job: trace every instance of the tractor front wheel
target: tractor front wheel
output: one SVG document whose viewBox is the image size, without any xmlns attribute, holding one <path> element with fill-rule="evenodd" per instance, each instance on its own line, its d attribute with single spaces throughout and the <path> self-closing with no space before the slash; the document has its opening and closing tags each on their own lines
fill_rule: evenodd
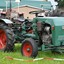
<svg viewBox="0 0 64 64">
<path fill-rule="evenodd" d="M 34 57 L 35 58 L 37 56 L 38 52 L 38 48 L 36 43 L 32 38 L 28 38 L 24 40 L 21 47 L 21 51 L 22 55 L 23 55 L 27 57 Z"/>
</svg>

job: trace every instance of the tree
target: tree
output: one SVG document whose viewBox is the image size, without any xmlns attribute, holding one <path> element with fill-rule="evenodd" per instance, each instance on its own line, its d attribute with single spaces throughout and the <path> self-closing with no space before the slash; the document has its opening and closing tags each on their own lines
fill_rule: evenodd
<svg viewBox="0 0 64 64">
<path fill-rule="evenodd" d="M 64 7 L 64 0 L 56 0 L 54 1 L 58 2 L 58 7 L 61 8 L 59 7 Z"/>
</svg>

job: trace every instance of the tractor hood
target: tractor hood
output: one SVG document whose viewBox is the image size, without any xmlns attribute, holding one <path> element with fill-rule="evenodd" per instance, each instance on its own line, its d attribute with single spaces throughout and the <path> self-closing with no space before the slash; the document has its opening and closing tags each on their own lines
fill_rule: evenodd
<svg viewBox="0 0 64 64">
<path fill-rule="evenodd" d="M 35 18 L 37 23 L 37 21 L 39 21 L 47 23 L 51 25 L 52 26 L 60 26 L 64 25 L 64 17 L 37 17 Z"/>
<path fill-rule="evenodd" d="M 52 17 L 50 18 L 51 20 L 50 21 L 45 21 L 46 23 L 49 23 L 50 25 L 61 26 L 64 25 L 64 17 Z M 52 21 L 51 21 L 52 20 Z"/>
<path fill-rule="evenodd" d="M 44 24 L 45 23 L 50 24 L 52 36 L 52 44 L 55 46 L 64 46 L 64 17 L 37 17 L 33 19 L 33 23 L 36 24 L 38 21 L 43 23 Z"/>
</svg>

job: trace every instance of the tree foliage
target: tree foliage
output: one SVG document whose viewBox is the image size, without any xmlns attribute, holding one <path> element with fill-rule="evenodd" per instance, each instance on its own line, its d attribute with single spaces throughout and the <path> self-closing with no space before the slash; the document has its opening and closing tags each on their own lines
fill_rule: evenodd
<svg viewBox="0 0 64 64">
<path fill-rule="evenodd" d="M 54 1 L 58 2 L 59 9 L 61 7 L 64 7 L 64 0 L 56 0 Z"/>
</svg>

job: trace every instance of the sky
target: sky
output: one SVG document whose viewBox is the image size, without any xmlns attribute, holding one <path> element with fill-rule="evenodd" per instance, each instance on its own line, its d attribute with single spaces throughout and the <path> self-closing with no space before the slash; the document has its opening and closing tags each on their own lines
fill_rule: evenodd
<svg viewBox="0 0 64 64">
<path fill-rule="evenodd" d="M 50 1 L 53 6 L 54 9 L 56 9 L 56 6 L 54 5 L 58 5 L 56 4 L 58 3 L 53 0 L 47 0 Z M 36 0 L 39 1 L 43 1 L 41 0 Z"/>
<path fill-rule="evenodd" d="M 47 0 L 50 1 L 52 4 L 54 9 L 57 7 L 54 5 L 58 5 L 56 4 L 58 3 L 53 0 Z M 32 1 L 44 1 L 42 0 L 31 0 Z M 28 0 L 26 0 L 28 1 L 30 1 Z"/>
<path fill-rule="evenodd" d="M 53 0 L 47 0 L 50 1 L 53 6 L 54 9 L 56 9 L 56 6 L 54 5 L 58 5 L 56 4 L 58 3 Z M 44 1 L 42 0 L 25 0 L 28 1 Z M 17 1 L 21 1 L 19 0 L 14 0 Z"/>
<path fill-rule="evenodd" d="M 56 6 L 54 5 L 58 5 L 56 4 L 58 3 L 53 0 L 47 0 L 50 1 L 52 4 L 54 9 L 56 9 Z"/>
</svg>

